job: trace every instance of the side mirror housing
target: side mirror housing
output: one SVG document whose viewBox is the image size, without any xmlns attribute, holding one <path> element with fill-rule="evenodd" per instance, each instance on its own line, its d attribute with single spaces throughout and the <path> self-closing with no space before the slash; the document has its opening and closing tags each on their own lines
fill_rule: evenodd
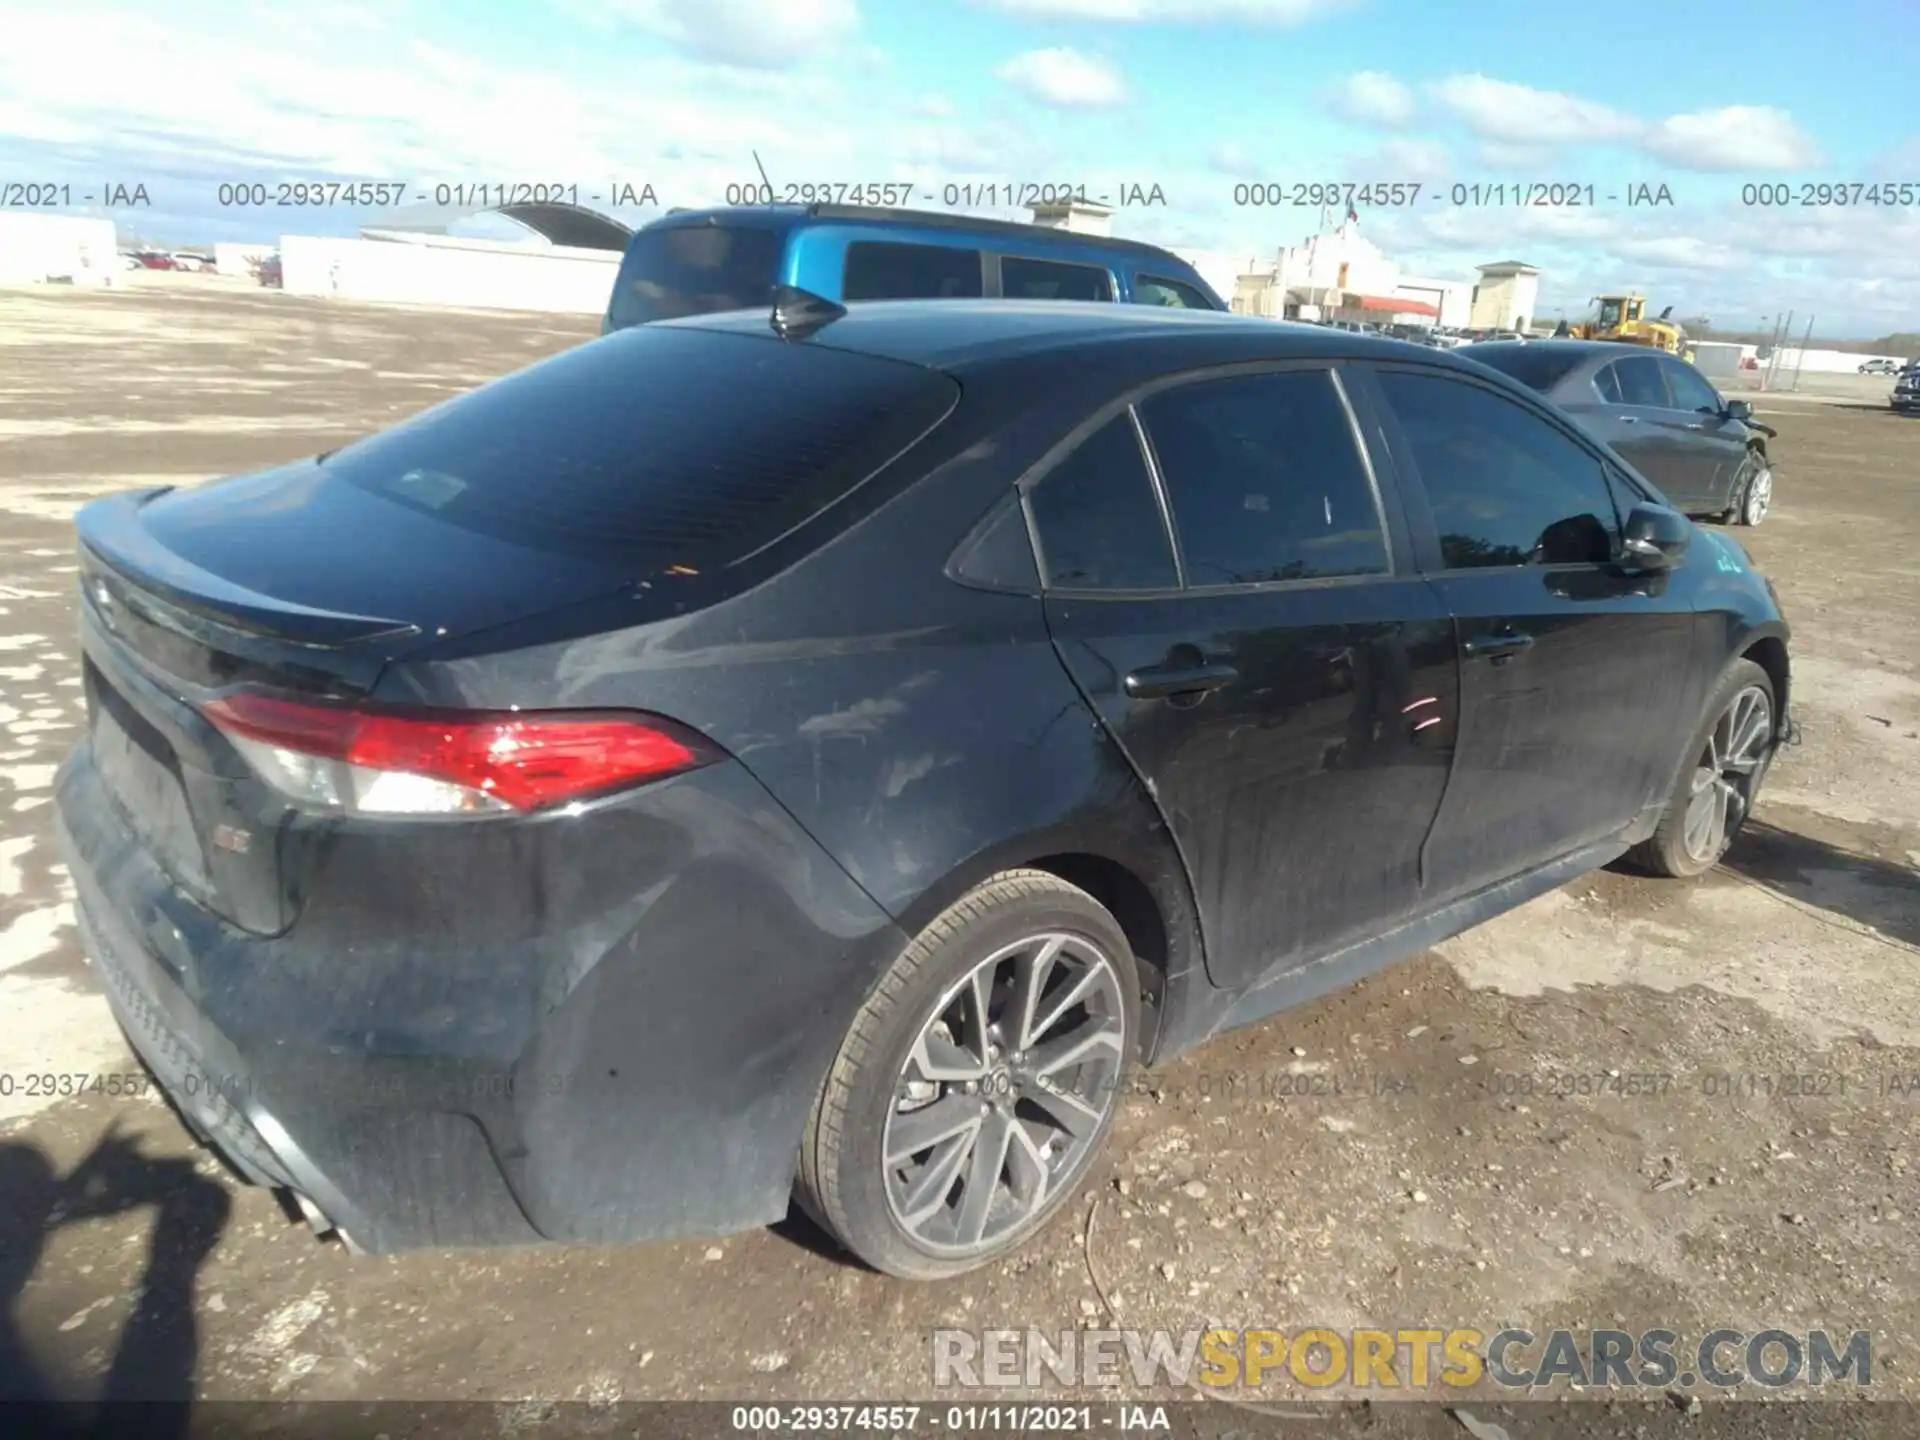
<svg viewBox="0 0 1920 1440">
<path fill-rule="evenodd" d="M 1744 422 L 1752 418 L 1753 411 L 1750 402 L 1739 399 L 1733 399 L 1726 402 L 1725 414 L 1730 418 Z"/>
<path fill-rule="evenodd" d="M 1622 563 L 1639 570 L 1667 570 L 1678 566 L 1690 547 L 1692 526 L 1685 516 L 1667 506 L 1643 501 L 1633 506 L 1624 523 L 1620 550 Z"/>
</svg>

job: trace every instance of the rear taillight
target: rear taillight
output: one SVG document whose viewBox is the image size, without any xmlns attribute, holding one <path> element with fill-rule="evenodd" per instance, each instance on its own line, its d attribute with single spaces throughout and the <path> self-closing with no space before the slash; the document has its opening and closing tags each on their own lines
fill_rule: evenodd
<svg viewBox="0 0 1920 1440">
<path fill-rule="evenodd" d="M 305 702 L 243 692 L 211 702 L 203 712 L 266 781 L 296 802 L 350 813 L 431 816 L 535 811 L 677 774 L 707 762 L 713 755 L 694 736 L 652 717 L 615 713 L 390 711 Z"/>
</svg>

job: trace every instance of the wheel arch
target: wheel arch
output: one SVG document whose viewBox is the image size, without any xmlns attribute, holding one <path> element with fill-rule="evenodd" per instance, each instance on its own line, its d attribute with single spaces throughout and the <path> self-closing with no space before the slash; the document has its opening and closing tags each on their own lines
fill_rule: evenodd
<svg viewBox="0 0 1920 1440">
<path fill-rule="evenodd" d="M 1739 658 L 1758 664 L 1767 674 L 1774 690 L 1776 727 L 1784 727 L 1789 713 L 1790 664 L 1784 634 L 1764 633 L 1747 639 L 1739 652 Z"/>
<path fill-rule="evenodd" d="M 1141 979 L 1141 1024 L 1137 1059 L 1149 1064 L 1158 1052 L 1172 1004 L 1186 985 L 1206 983 L 1199 918 L 1185 870 L 1165 830 L 1156 830 L 1131 843 L 1115 844 L 1107 835 L 1071 828 L 1054 828 L 1012 838 L 975 854 L 926 889 L 896 919 L 908 934 L 917 934 L 954 902 L 995 875 L 1020 868 L 1042 870 L 1085 891 L 1112 914 L 1129 941 Z"/>
</svg>

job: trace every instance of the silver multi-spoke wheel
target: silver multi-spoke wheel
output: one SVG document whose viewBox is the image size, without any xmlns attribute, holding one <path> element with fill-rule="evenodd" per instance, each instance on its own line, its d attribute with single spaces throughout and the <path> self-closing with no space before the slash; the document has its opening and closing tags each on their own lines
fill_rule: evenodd
<svg viewBox="0 0 1920 1440">
<path fill-rule="evenodd" d="M 1749 526 L 1759 525 L 1765 517 L 1770 507 L 1772 487 L 1771 469 L 1765 460 L 1757 456 L 1750 462 L 1753 467 L 1742 493 L 1740 517 L 1742 523 Z"/>
<path fill-rule="evenodd" d="M 945 992 L 921 1026 L 896 1083 L 882 1143 L 887 1201 L 894 1219 L 918 1244 L 939 1255 L 964 1255 L 988 1249 L 1046 1208 L 1061 1187 L 1076 1181 L 1116 1102 L 1129 1041 L 1119 974 L 1111 957 L 1083 935 L 1044 932 L 996 950 Z"/>
<path fill-rule="evenodd" d="M 1772 700 L 1760 685 L 1748 685 L 1736 692 L 1712 727 L 1692 774 L 1681 839 L 1687 854 L 1696 862 L 1712 863 L 1718 859 L 1747 816 L 1772 747 L 1774 735 Z"/>
</svg>

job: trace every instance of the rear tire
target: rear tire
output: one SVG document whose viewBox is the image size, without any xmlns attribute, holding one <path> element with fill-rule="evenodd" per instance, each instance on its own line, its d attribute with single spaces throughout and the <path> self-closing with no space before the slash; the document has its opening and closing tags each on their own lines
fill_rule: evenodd
<svg viewBox="0 0 1920 1440">
<path fill-rule="evenodd" d="M 1689 746 L 1655 833 L 1631 852 L 1631 860 L 1656 874 L 1683 879 L 1703 873 L 1717 864 L 1749 816 L 1776 749 L 1778 725 L 1774 687 L 1764 668 L 1743 658 L 1730 667 L 1714 691 Z"/>
<path fill-rule="evenodd" d="M 799 1183 L 801 1206 L 858 1257 L 882 1272 L 910 1279 L 937 1279 L 962 1273 L 1009 1254 L 1045 1225 L 1080 1187 L 1101 1152 L 1119 1106 L 1138 1031 L 1139 981 L 1127 938 L 1110 913 L 1084 892 L 1047 872 L 1015 869 L 977 886 L 931 922 L 901 953 L 862 1007 L 827 1077 L 802 1143 Z"/>
</svg>

